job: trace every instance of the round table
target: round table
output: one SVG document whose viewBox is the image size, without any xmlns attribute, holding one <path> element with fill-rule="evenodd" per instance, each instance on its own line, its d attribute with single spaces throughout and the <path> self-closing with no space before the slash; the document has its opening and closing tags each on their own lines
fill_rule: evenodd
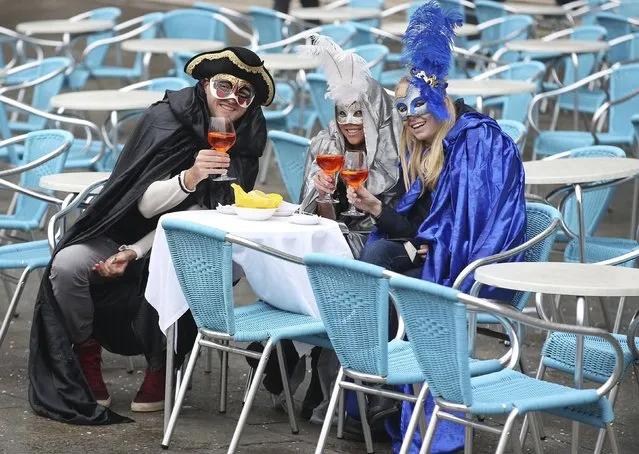
<svg viewBox="0 0 639 454">
<path fill-rule="evenodd" d="M 39 181 L 39 186 L 46 189 L 73 194 L 79 194 L 87 187 L 101 180 L 110 176 L 110 172 L 67 172 L 69 173 L 52 174 L 41 177 Z M 94 194 L 100 191 L 99 189 L 92 192 Z"/>
<path fill-rule="evenodd" d="M 382 24 L 381 28 L 382 30 L 397 36 L 403 36 L 408 25 L 408 22 L 390 22 Z M 464 23 L 459 27 L 455 27 L 455 34 L 460 37 L 464 37 L 474 35 L 479 33 L 480 31 L 477 25 Z"/>
<path fill-rule="evenodd" d="M 559 295 L 592 297 L 597 296 L 619 297 L 624 296 L 639 296 L 639 270 L 626 267 L 560 262 L 509 262 L 480 266 L 474 273 L 475 280 L 485 285 L 520 291 Z"/>
<path fill-rule="evenodd" d="M 305 8 L 292 9 L 289 14 L 298 19 L 307 21 L 312 20 L 328 23 L 335 22 L 341 22 L 355 20 L 373 19 L 379 17 L 381 13 L 378 9 L 368 8 L 359 8 L 341 7 L 330 9 L 319 7 L 309 7 Z"/>
<path fill-rule="evenodd" d="M 535 92 L 537 88 L 536 84 L 531 82 L 502 79 L 486 79 L 482 80 L 462 79 L 449 79 L 446 91 L 448 95 L 459 97 L 466 96 L 477 96 L 477 110 L 481 112 L 483 105 L 483 98 L 487 97 L 502 96 L 524 93 L 531 93 Z"/>
<path fill-rule="evenodd" d="M 224 48 L 224 43 L 220 41 L 195 39 L 153 38 L 155 39 L 133 39 L 122 42 L 121 48 L 127 51 L 134 52 L 138 52 L 146 54 L 143 60 L 143 71 L 142 80 L 149 79 L 150 54 L 163 54 L 170 55 L 177 52 L 191 52 L 195 53 L 219 50 Z"/>
<path fill-rule="evenodd" d="M 522 3 L 507 2 L 503 4 L 507 11 L 516 14 L 543 16 L 567 16 L 571 11 L 561 6 L 550 4 Z"/>
<path fill-rule="evenodd" d="M 16 30 L 21 33 L 28 35 L 47 34 L 82 34 L 99 32 L 111 29 L 115 24 L 109 20 L 92 20 L 88 19 L 86 20 L 71 21 L 67 20 L 44 20 L 32 21 L 20 23 L 16 26 Z"/>
<path fill-rule="evenodd" d="M 264 62 L 265 67 L 270 71 L 288 71 L 309 70 L 317 68 L 319 65 L 319 59 L 311 57 L 308 57 L 293 53 L 264 53 L 258 55 Z"/>
</svg>

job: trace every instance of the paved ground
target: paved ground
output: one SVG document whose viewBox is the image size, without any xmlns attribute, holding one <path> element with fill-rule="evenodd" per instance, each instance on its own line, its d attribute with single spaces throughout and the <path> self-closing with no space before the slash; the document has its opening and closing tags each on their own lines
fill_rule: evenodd
<svg viewBox="0 0 639 454">
<path fill-rule="evenodd" d="M 65 425 L 37 417 L 31 411 L 27 401 L 27 375 L 26 371 L 31 313 L 39 278 L 34 274 L 22 298 L 19 317 L 13 322 L 0 354 L 0 453 L 100 453 L 159 452 L 162 433 L 162 413 L 145 415 L 131 414 L 129 404 L 143 377 L 143 359 L 135 358 L 137 368 L 133 376 L 125 373 L 123 357 L 107 354 L 104 359 L 105 379 L 114 400 L 114 410 L 136 419 L 134 424 L 105 427 L 84 427 Z M 196 368 L 192 389 L 189 393 L 169 452 L 225 453 L 238 416 L 248 368 L 243 358 L 231 357 L 229 407 L 226 415 L 220 415 L 217 410 L 219 368 L 216 363 L 212 374 L 205 374 L 201 364 Z M 271 408 L 267 393 L 259 392 L 243 437 L 240 453 L 312 453 L 319 433 L 319 428 L 305 422 L 300 423 L 300 435 L 291 435 L 286 415 Z M 18 22 L 39 18 L 63 18 L 107 3 L 94 0 L 57 0 L 35 3 L 0 0 L 2 15 L 0 25 L 13 28 Z M 616 411 L 616 431 L 623 453 L 639 452 L 639 416 L 636 411 L 639 396 L 634 377 L 627 376 L 622 386 Z M 631 199 L 628 186 L 618 190 L 600 231 L 603 236 L 621 236 L 627 232 Z M 544 416 L 547 438 L 543 445 L 548 453 L 563 453 L 569 451 L 570 427 L 566 421 Z M 154 9 L 169 9 L 171 3 L 166 0 L 157 3 L 119 0 L 110 3 L 123 8 L 123 19 L 134 17 Z M 535 369 L 542 339 L 542 333 L 527 331 L 525 339 L 525 364 L 530 371 Z M 356 441 L 336 440 L 333 435 L 329 440 L 327 453 L 364 453 L 364 445 Z M 477 434 L 474 445 L 478 453 L 494 452 L 496 439 L 493 435 Z M 495 342 L 482 341 L 480 348 L 483 357 L 497 357 L 503 353 L 505 347 Z M 285 192 L 277 171 L 275 167 L 270 169 L 267 190 Z M 236 288 L 236 300 L 242 305 L 254 300 L 250 289 L 243 283 Z M 588 452 L 594 446 L 595 430 L 585 428 L 580 451 Z M 597 304 L 593 304 L 591 319 L 597 322 L 603 320 Z M 637 304 L 631 299 L 624 315 L 627 321 Z M 154 69 L 159 75 L 169 64 L 159 59 Z M 389 443 L 377 443 L 377 452 L 391 452 Z M 571 301 L 566 301 L 565 314 L 569 320 L 574 307 Z M 246 7 L 249 3 L 225 1 L 220 3 L 237 7 Z M 299 405 L 304 396 L 306 382 L 296 396 Z M 3 210 L 8 202 L 8 195 L 4 192 L 0 197 Z M 258 0 L 250 4 L 268 6 L 271 0 Z M 3 294 L 0 303 L 3 312 L 8 302 Z M 191 2 L 187 0 L 171 0 L 173 4 Z M 564 376 L 552 375 L 552 379 L 565 380 Z"/>
</svg>

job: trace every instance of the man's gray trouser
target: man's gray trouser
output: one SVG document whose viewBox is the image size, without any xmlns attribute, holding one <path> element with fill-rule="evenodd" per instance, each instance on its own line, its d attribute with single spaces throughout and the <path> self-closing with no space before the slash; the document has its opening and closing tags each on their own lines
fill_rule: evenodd
<svg viewBox="0 0 639 454">
<path fill-rule="evenodd" d="M 86 341 L 92 334 L 93 329 L 94 307 L 90 292 L 90 284 L 102 279 L 98 274 L 92 271 L 93 265 L 109 257 L 117 252 L 119 245 L 107 237 L 101 236 L 84 242 L 66 247 L 57 253 L 52 263 L 50 277 L 54 295 L 65 319 L 72 341 L 76 344 Z"/>
</svg>

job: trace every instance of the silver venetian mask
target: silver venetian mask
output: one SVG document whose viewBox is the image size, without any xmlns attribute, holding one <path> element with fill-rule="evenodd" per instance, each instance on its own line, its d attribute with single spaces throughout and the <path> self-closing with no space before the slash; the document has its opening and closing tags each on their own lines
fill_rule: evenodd
<svg viewBox="0 0 639 454">
<path fill-rule="evenodd" d="M 336 119 L 337 123 L 342 124 L 351 124 L 360 125 L 364 122 L 361 104 L 357 100 L 348 106 L 341 104 L 336 104 Z"/>
<path fill-rule="evenodd" d="M 395 98 L 395 105 L 403 122 L 405 121 L 411 116 L 420 116 L 425 115 L 430 112 L 427 102 L 422 96 L 419 89 L 412 84 L 410 84 L 404 96 Z"/>
</svg>

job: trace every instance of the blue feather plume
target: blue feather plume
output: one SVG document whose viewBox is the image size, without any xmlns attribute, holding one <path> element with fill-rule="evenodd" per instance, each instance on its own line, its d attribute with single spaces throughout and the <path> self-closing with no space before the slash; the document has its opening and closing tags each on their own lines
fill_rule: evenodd
<svg viewBox="0 0 639 454">
<path fill-rule="evenodd" d="M 411 83 L 420 89 L 421 94 L 427 102 L 430 110 L 436 118 L 441 120 L 446 119 L 448 115 L 444 102 L 446 84 L 444 82 L 449 70 L 451 62 L 453 38 L 455 34 L 454 29 L 463 23 L 463 16 L 457 11 L 443 11 L 437 2 L 430 0 L 416 10 L 411 17 L 403 38 L 404 48 L 402 55 L 402 62 L 410 67 L 411 75 Z M 426 76 L 434 76 L 438 82 L 438 87 L 433 87 L 424 80 L 414 75 L 423 70 Z"/>
</svg>

